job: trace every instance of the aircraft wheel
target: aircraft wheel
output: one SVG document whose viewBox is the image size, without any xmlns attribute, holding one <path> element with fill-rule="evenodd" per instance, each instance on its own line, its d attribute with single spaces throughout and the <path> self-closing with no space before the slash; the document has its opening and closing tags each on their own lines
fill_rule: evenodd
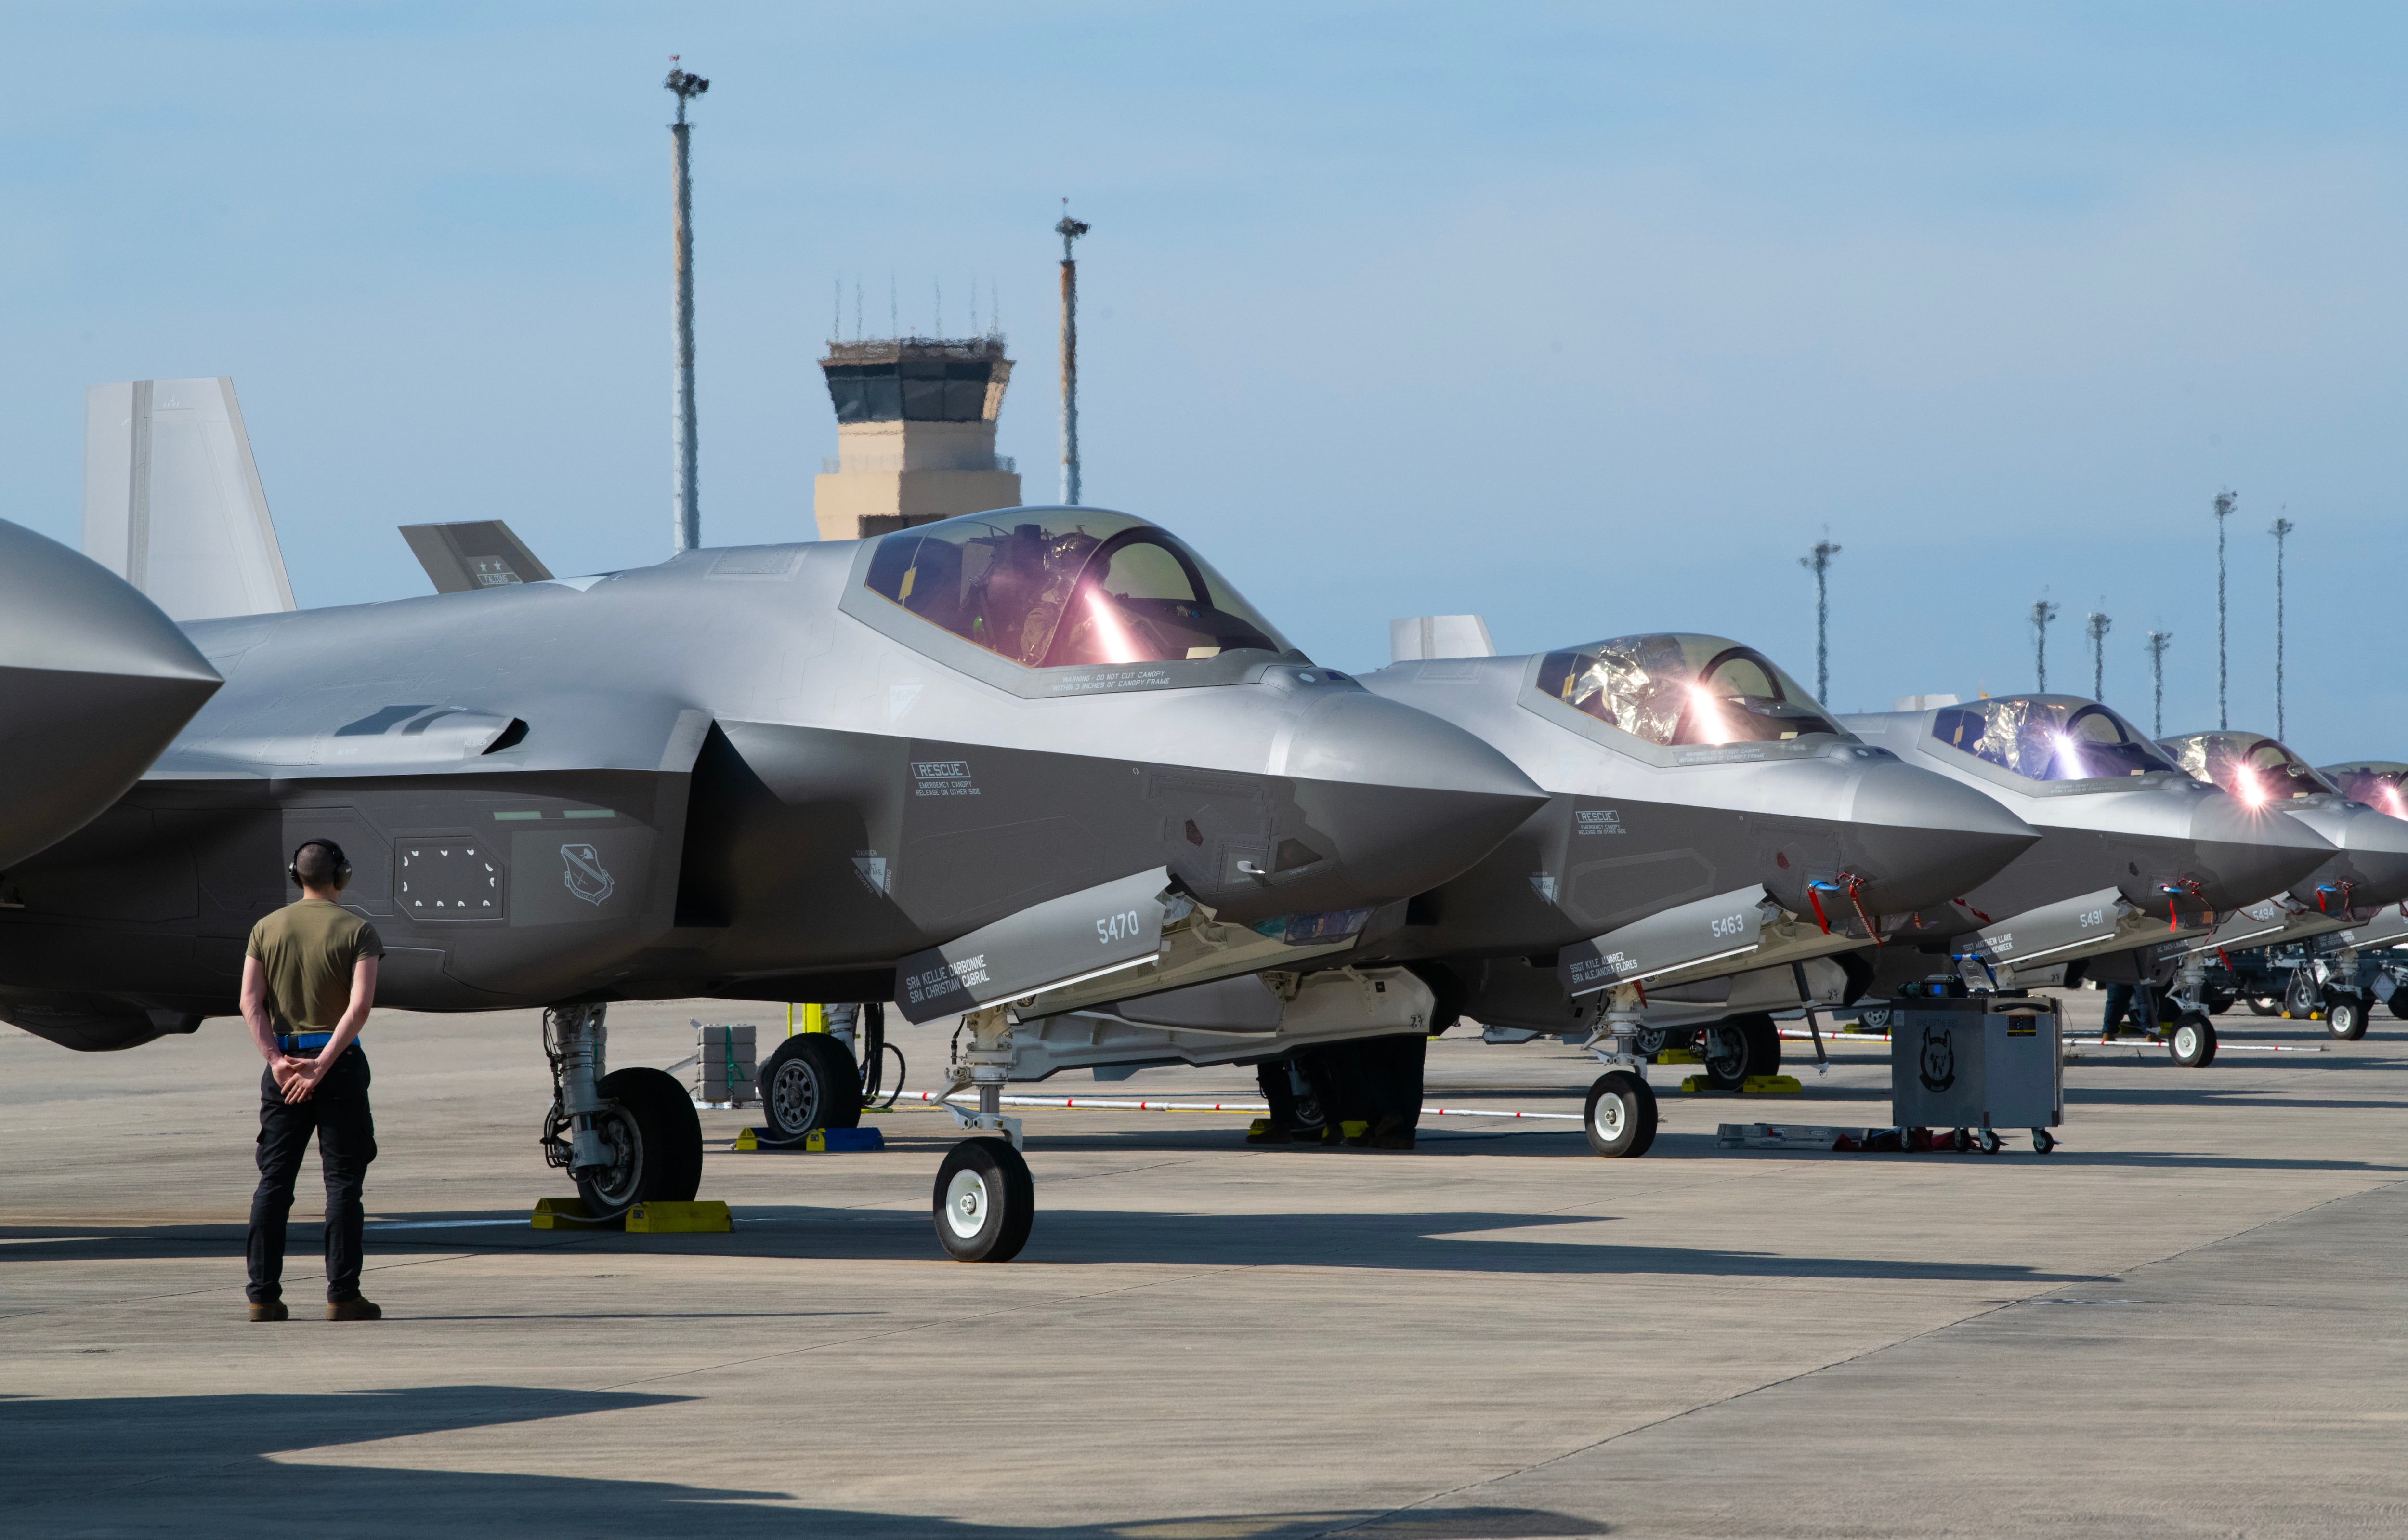
<svg viewBox="0 0 2408 1540">
<path fill-rule="evenodd" d="M 1740 1090 L 1748 1077 L 1778 1073 L 1781 1058 L 1781 1043 L 1775 1025 L 1768 1015 L 1751 1014 L 1727 1018 L 1703 1029 L 1704 1044 L 1702 1058 L 1710 1085 L 1718 1090 Z"/>
<path fill-rule="evenodd" d="M 2279 1009 L 2279 1003 L 2273 997 L 2251 996 L 2246 1000 L 2247 1008 L 2252 1015 L 2263 1017 L 2275 1015 Z"/>
<path fill-rule="evenodd" d="M 2368 1024 L 2368 1003 L 2365 997 L 2355 993 L 2336 991 L 2328 997 L 2325 1006 L 2325 1024 L 2330 1038 L 2342 1041 L 2357 1041 L 2364 1036 Z"/>
<path fill-rule="evenodd" d="M 1017 1256 L 1029 1235 L 1034 1211 L 1033 1180 L 1024 1158 L 1005 1140 L 994 1137 L 974 1137 L 961 1141 L 949 1151 L 936 1177 L 933 1195 L 935 1227 L 941 1246 L 956 1260 L 1003 1263 Z"/>
<path fill-rule="evenodd" d="M 796 1140 L 815 1129 L 858 1127 L 861 1109 L 860 1072 L 852 1057 L 838 1039 L 824 1033 L 801 1033 L 783 1040 L 759 1073 L 758 1084 L 765 1121 L 775 1139 Z"/>
<path fill-rule="evenodd" d="M 2408 984 L 2403 984 L 2396 988 L 2386 1003 L 2392 1016 L 2396 1018 L 2408 1019 Z"/>
<path fill-rule="evenodd" d="M 1658 1120 L 1656 1100 L 1650 1085 L 1641 1077 L 1627 1071 L 1613 1071 L 1600 1076 L 1589 1088 L 1584 1113 L 1584 1128 L 1590 1147 L 1598 1156 L 1608 1158 L 1637 1158 L 1646 1155 L 1656 1133 Z"/>
<path fill-rule="evenodd" d="M 1867 1031 L 1887 1031 L 1892 1022 L 1892 1008 L 1884 1005 L 1866 1008 L 1860 1011 L 1857 1017 L 1858 1026 Z"/>
<path fill-rule="evenodd" d="M 2174 1061 L 2186 1067 L 2201 1068 L 2213 1062 L 2216 1052 L 2216 1034 L 2210 1019 L 2201 1013 L 2186 1012 L 2175 1021 L 2170 1039 L 2170 1044 Z"/>
<path fill-rule="evenodd" d="M 2209 991 L 2204 999 L 2209 1014 L 2213 1015 L 2221 1015 L 2229 1012 L 2237 1001 L 2237 995 L 2229 991 Z"/>
<path fill-rule="evenodd" d="M 2292 971 L 2282 1002 L 2282 1009 L 2289 1017 L 2306 1019 L 2319 1008 L 2317 992 L 2306 968 L 2300 967 Z"/>
<path fill-rule="evenodd" d="M 600 1131 L 613 1157 L 609 1164 L 577 1173 L 578 1194 L 590 1217 L 613 1218 L 644 1201 L 693 1202 L 698 1188 L 703 1165 L 699 1119 L 684 1087 L 662 1070 L 631 1067 L 605 1075 L 597 1089 L 613 1103 L 598 1117 Z"/>
</svg>

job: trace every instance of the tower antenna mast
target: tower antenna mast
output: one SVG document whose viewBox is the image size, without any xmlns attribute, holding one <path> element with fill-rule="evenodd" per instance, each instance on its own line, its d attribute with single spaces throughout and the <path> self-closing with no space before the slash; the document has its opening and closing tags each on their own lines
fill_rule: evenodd
<svg viewBox="0 0 2408 1540">
<path fill-rule="evenodd" d="M 2172 632 L 2153 629 L 2147 633 L 2147 648 L 2151 660 L 2153 679 L 2153 738 L 2162 738 L 2163 658 L 2165 651 L 2172 637 Z"/>
<path fill-rule="evenodd" d="M 1816 631 L 1817 700 L 1827 705 L 1829 701 L 1828 663 L 1828 573 L 1831 557 L 1839 554 L 1842 548 L 1828 540 L 1828 537 L 1813 546 L 1808 556 L 1799 558 L 1799 565 L 1813 574 L 1816 589 Z"/>
<path fill-rule="evenodd" d="M 2112 617 L 2100 611 L 2092 611 L 2086 617 L 2086 631 L 2092 645 L 2094 667 L 2093 700 L 2103 700 L 2103 640 L 2112 626 Z"/>
<path fill-rule="evenodd" d="M 1054 230 L 1062 237 L 1064 253 L 1061 263 L 1061 443 L 1062 464 L 1061 496 L 1064 505 L 1078 506 L 1082 496 L 1077 409 L 1077 279 L 1073 242 L 1089 232 L 1090 224 L 1068 217 L 1065 197 L 1063 216 Z"/>
<path fill-rule="evenodd" d="M 2229 730 L 2226 536 L 2227 521 L 2237 506 L 2237 493 L 2228 489 L 2217 494 L 2213 505 L 2217 535 L 2218 705 L 2218 730 Z"/>
<path fill-rule="evenodd" d="M 2047 626 L 2059 612 L 2061 605 L 2043 597 L 2035 601 L 2030 612 L 2030 620 L 2035 629 L 2036 642 L 2036 667 L 2037 691 L 2046 694 L 2045 642 Z"/>
<path fill-rule="evenodd" d="M 677 99 L 676 119 L 671 127 L 673 155 L 673 340 L 675 362 L 673 391 L 673 549 L 680 554 L 700 546 L 697 461 L 698 442 L 695 397 L 695 360 L 692 252 L 689 101 L 708 92 L 710 80 L 681 69 L 679 56 L 671 56 L 672 68 L 663 84 Z"/>
<path fill-rule="evenodd" d="M 2297 527 L 2291 520 L 2279 516 L 2268 530 L 2277 541 L 2276 592 L 2277 596 L 2277 650 L 2276 658 L 2277 739 L 2286 740 L 2285 717 L 2285 563 L 2286 538 Z"/>
</svg>

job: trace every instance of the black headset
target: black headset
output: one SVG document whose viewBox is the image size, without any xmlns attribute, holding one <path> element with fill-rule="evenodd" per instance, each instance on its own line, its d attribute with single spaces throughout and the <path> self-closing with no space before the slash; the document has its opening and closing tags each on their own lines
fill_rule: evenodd
<svg viewBox="0 0 2408 1540">
<path fill-rule="evenodd" d="M 353 875 L 353 870 L 341 847 L 331 840 L 313 837 L 295 847 L 287 868 L 287 874 L 295 886 L 305 886 L 296 871 L 299 854 L 312 846 L 322 848 L 332 856 L 336 868 L 334 885 L 338 892 L 346 887 Z"/>
</svg>

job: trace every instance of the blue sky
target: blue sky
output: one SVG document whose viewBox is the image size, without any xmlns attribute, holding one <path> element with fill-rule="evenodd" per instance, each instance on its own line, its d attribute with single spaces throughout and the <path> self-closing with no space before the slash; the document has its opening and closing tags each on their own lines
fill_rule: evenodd
<svg viewBox="0 0 2408 1540">
<path fill-rule="evenodd" d="M 396 524 L 504 516 L 563 572 L 658 560 L 669 539 L 667 55 L 713 79 L 695 118 L 703 510 L 709 543 L 809 538 L 810 479 L 835 431 L 815 367 L 838 284 L 924 330 L 941 283 L 949 330 L 992 288 L 1021 363 L 1000 435 L 1036 501 L 1054 493 L 1053 224 L 1064 194 L 1096 230 L 1081 248 L 1087 500 L 1154 516 L 1188 536 L 1307 649 L 1341 668 L 1383 662 L 1389 616 L 1476 611 L 1510 651 L 1658 627 L 1734 634 L 1812 677 L 1812 584 L 1795 560 L 1828 527 L 1835 541 L 1832 705 L 1878 708 L 1896 693 L 2028 686 L 2032 600 L 2061 600 L 2050 679 L 2088 689 L 2082 612 L 2105 605 L 2107 698 L 2146 717 L 2145 630 L 2168 628 L 2167 729 L 2215 717 L 2214 493 L 2233 486 L 2231 679 L 2235 725 L 2272 725 L 2272 519 L 2291 517 L 2290 737 L 2312 757 L 2408 756 L 2408 690 L 2386 663 L 2403 533 L 2403 13 L 2392 7 L 2160 6 L 927 6 L 15 5 L 0 249 L 0 515 L 77 540 L 83 387 L 135 376 L 233 375 L 304 605 L 423 592 Z"/>
</svg>

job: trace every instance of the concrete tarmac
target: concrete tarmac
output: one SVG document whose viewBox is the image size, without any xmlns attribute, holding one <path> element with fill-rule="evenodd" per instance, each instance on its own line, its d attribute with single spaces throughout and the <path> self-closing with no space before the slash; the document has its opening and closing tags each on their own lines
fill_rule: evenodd
<svg viewBox="0 0 2408 1540">
<path fill-rule="evenodd" d="M 117 1055 L 77 1056 L 13 1030 L 0 1036 L 0 1533 L 92 1536 L 494 1533 L 995 1537 L 1990 1535 L 2396 1535 L 2408 1532 L 2407 1022 L 2318 1055 L 2227 1053 L 2202 1072 L 2131 1050 L 2071 1066 L 2069 1120 L 2057 1154 L 1840 1156 L 1717 1150 L 1718 1121 L 1885 1122 L 1888 1069 L 1879 1049 L 1844 1047 L 1799 1098 L 1664 1098 L 1665 1131 L 1644 1160 L 1597 1160 L 1573 1126 L 1430 1118 L 1414 1154 L 1245 1147 L 1237 1115 L 1029 1112 L 1039 1214 L 1021 1261 L 994 1268 L 943 1260 L 927 1210 L 950 1121 L 930 1111 L 885 1115 L 886 1152 L 836 1157 L 727 1152 L 741 1115 L 707 1112 L 704 1194 L 735 1205 L 734 1235 L 653 1237 L 530 1230 L 533 1201 L 569 1190 L 534 1144 L 549 1088 L 531 1012 L 452 1019 L 379 1012 L 368 1032 L 381 1157 L 370 1172 L 367 1291 L 390 1318 L 334 1325 L 318 1317 L 318 1187 L 305 1173 L 286 1280 L 292 1323 L 248 1324 L 240 1287 L 259 1066 L 237 1022 Z M 1555 1044 L 1496 1047 L 1445 1038 L 1428 1057 L 1433 1101 L 1576 1112 L 1594 1063 Z M 612 1008 L 611 1063 L 666 1065 L 692 1051 L 691 1016 L 781 1028 L 782 1012 L 699 1001 Z M 1112 1087 L 1068 1077 L 1031 1091 L 1251 1095 L 1252 1072 L 1154 1072 Z M 2228 1039 L 2318 1045 L 2320 1028 L 2229 1015 Z M 924 1087 L 945 1033 L 896 1030 Z"/>
</svg>

